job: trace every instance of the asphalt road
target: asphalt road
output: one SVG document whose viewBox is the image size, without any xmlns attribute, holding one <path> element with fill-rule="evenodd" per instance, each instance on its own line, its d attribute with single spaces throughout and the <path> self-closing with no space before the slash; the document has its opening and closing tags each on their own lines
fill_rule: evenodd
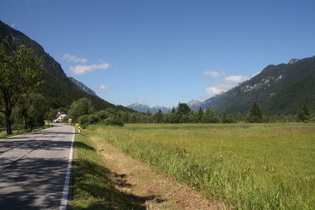
<svg viewBox="0 0 315 210">
<path fill-rule="evenodd" d="M 73 127 L 59 124 L 51 128 L 32 133 L 12 137 L 4 139 L 0 139 L 0 209 L 65 209 L 67 203 L 68 179 L 71 171 L 72 149 L 73 141 L 75 132 Z"/>
</svg>

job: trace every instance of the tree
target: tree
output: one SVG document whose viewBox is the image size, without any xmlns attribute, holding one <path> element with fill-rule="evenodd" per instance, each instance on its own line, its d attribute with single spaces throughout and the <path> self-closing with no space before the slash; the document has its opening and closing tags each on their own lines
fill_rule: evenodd
<svg viewBox="0 0 315 210">
<path fill-rule="evenodd" d="M 177 112 L 179 115 L 183 115 L 188 114 L 191 110 L 187 104 L 183 103 L 179 103 L 178 107 Z"/>
<path fill-rule="evenodd" d="M 243 115 L 239 112 L 238 112 L 235 117 L 236 122 L 239 122 L 243 120 Z"/>
<path fill-rule="evenodd" d="M 40 126 L 44 125 L 44 120 L 46 112 L 47 104 L 45 103 L 45 99 L 41 94 L 35 93 L 31 93 L 33 94 L 25 94 L 20 97 L 16 107 L 17 110 L 22 117 L 23 119 L 25 129 L 29 127 Z"/>
<path fill-rule="evenodd" d="M 34 49 L 29 49 L 24 45 L 19 46 L 17 49 L 13 49 L 7 39 L 4 39 L 0 44 L 0 112 L 3 112 L 5 116 L 6 128 L 7 134 L 12 134 L 11 121 L 10 117 L 13 109 L 16 105 L 19 99 L 23 94 L 32 92 L 36 86 L 38 86 L 43 80 L 43 74 L 44 70 L 42 66 L 42 59 L 34 55 Z"/>
<path fill-rule="evenodd" d="M 197 120 L 197 122 L 200 123 L 202 119 L 204 113 L 203 112 L 202 108 L 200 107 L 199 106 L 197 117 L 198 115 Z"/>
<path fill-rule="evenodd" d="M 154 122 L 157 123 L 162 123 L 164 118 L 164 114 L 162 112 L 160 108 L 159 111 L 157 113 L 153 114 L 153 116 L 152 117 Z"/>
<path fill-rule="evenodd" d="M 87 115 L 91 114 L 95 112 L 95 110 L 94 108 L 91 100 L 85 97 L 73 102 L 68 111 L 68 113 L 74 122 L 75 121 L 79 118 L 79 117 L 83 115 Z"/>
<path fill-rule="evenodd" d="M 301 121 L 302 122 L 307 120 L 310 119 L 311 113 L 310 115 L 310 110 L 305 103 L 299 111 L 298 111 L 297 115 L 298 121 Z"/>
<path fill-rule="evenodd" d="M 204 113 L 201 120 L 202 123 L 218 123 L 219 121 L 219 120 L 212 109 L 211 108 L 207 108 Z"/>
<path fill-rule="evenodd" d="M 262 112 L 261 112 L 259 107 L 257 103 L 255 102 L 254 102 L 250 111 L 249 112 L 247 119 L 248 122 L 253 123 L 261 123 L 262 121 Z"/>
<path fill-rule="evenodd" d="M 234 123 L 235 121 L 233 118 L 233 116 L 228 114 L 225 112 L 223 112 L 220 117 L 221 117 L 221 123 Z"/>
</svg>

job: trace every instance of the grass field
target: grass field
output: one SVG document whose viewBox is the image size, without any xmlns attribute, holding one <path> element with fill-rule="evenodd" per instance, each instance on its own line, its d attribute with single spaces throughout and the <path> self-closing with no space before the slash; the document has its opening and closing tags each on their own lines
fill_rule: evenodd
<svg viewBox="0 0 315 210">
<path fill-rule="evenodd" d="M 315 124 L 215 124 L 211 125 L 197 124 L 178 124 L 174 125 L 156 124 L 129 124 L 124 127 L 109 127 L 89 126 L 94 133 L 108 140 L 118 147 L 134 156 L 159 168 L 163 171 L 175 177 L 178 181 L 187 183 L 210 199 L 223 201 L 227 207 L 242 209 L 315 209 Z"/>
</svg>

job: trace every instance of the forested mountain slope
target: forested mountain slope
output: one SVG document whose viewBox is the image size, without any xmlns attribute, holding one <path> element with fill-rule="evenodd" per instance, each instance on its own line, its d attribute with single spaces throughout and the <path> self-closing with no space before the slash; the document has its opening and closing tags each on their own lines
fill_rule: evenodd
<svg viewBox="0 0 315 210">
<path fill-rule="evenodd" d="M 125 110 L 127 109 L 121 106 L 116 106 L 100 98 L 95 95 L 86 93 L 82 88 L 80 89 L 77 84 L 67 77 L 59 63 L 47 53 L 46 53 L 41 45 L 31 39 L 21 32 L 16 30 L 12 28 L 6 24 L 0 21 L 0 43 L 6 36 L 12 47 L 16 48 L 21 45 L 24 45 L 28 48 L 33 48 L 37 56 L 43 56 L 43 66 L 46 71 L 45 77 L 45 81 L 38 90 L 45 98 L 50 107 L 55 109 L 62 107 L 68 107 L 75 101 L 83 97 L 91 99 L 96 110 L 100 110 L 112 107 L 121 109 Z"/>
<path fill-rule="evenodd" d="M 292 59 L 288 64 L 270 65 L 266 67 L 263 71 L 254 77 L 240 84 L 234 88 L 224 93 L 215 96 L 203 102 L 202 107 L 205 108 L 212 108 L 217 114 L 224 112 L 234 114 L 238 112 L 246 114 L 255 101 L 261 108 L 261 110 L 266 114 L 295 114 L 302 106 L 304 104 L 311 106 L 315 106 L 315 56 L 310 58 L 300 59 Z"/>
</svg>

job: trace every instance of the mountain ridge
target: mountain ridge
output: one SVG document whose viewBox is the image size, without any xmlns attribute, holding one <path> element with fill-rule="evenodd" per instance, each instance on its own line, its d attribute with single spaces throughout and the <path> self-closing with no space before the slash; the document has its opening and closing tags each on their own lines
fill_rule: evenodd
<svg viewBox="0 0 315 210">
<path fill-rule="evenodd" d="M 147 112 L 148 110 L 153 114 L 157 112 L 161 109 L 162 113 L 167 113 L 172 109 L 166 107 L 157 105 L 153 107 L 148 106 L 148 105 L 138 103 L 134 103 L 127 106 L 125 106 L 139 112 Z M 189 107 L 191 110 L 197 111 L 203 102 L 196 100 L 192 100 L 186 103 Z"/>
<path fill-rule="evenodd" d="M 315 105 L 315 83 L 310 80 L 314 78 L 315 70 L 315 55 L 313 57 L 301 59 L 291 59 L 288 64 L 269 65 L 263 69 L 260 73 L 256 75 L 252 78 L 239 84 L 235 87 L 225 92 L 205 100 L 202 104 L 202 109 L 211 108 L 218 114 L 225 112 L 235 114 L 239 112 L 246 115 L 248 111 L 253 103 L 256 102 L 260 105 L 263 112 L 270 114 L 292 114 L 297 112 L 304 103 L 308 103 L 311 107 Z"/>
<path fill-rule="evenodd" d="M 68 77 L 75 85 L 77 88 L 91 95 L 96 96 L 98 95 L 93 91 L 93 90 L 88 87 L 83 83 L 77 80 L 72 77 Z"/>
<path fill-rule="evenodd" d="M 89 98 L 92 102 L 96 110 L 100 110 L 108 108 L 115 108 L 132 111 L 122 106 L 117 106 L 110 103 L 104 100 L 93 94 L 88 94 L 87 91 L 93 93 L 87 89 L 90 89 L 84 85 L 84 84 L 78 81 L 76 82 L 67 77 L 60 64 L 52 57 L 48 54 L 40 44 L 33 40 L 23 33 L 19 31 L 14 29 L 0 20 L 0 43 L 5 38 L 7 38 L 12 47 L 16 48 L 21 45 L 25 45 L 27 48 L 31 48 L 34 50 L 34 54 L 38 56 L 43 58 L 43 66 L 45 70 L 44 79 L 44 83 L 40 87 L 38 91 L 46 98 L 46 101 L 49 106 L 54 109 L 58 109 L 62 107 L 69 107 L 75 101 L 79 99 L 84 97 Z M 81 87 L 82 88 L 78 87 L 80 83 L 83 84 Z"/>
</svg>

